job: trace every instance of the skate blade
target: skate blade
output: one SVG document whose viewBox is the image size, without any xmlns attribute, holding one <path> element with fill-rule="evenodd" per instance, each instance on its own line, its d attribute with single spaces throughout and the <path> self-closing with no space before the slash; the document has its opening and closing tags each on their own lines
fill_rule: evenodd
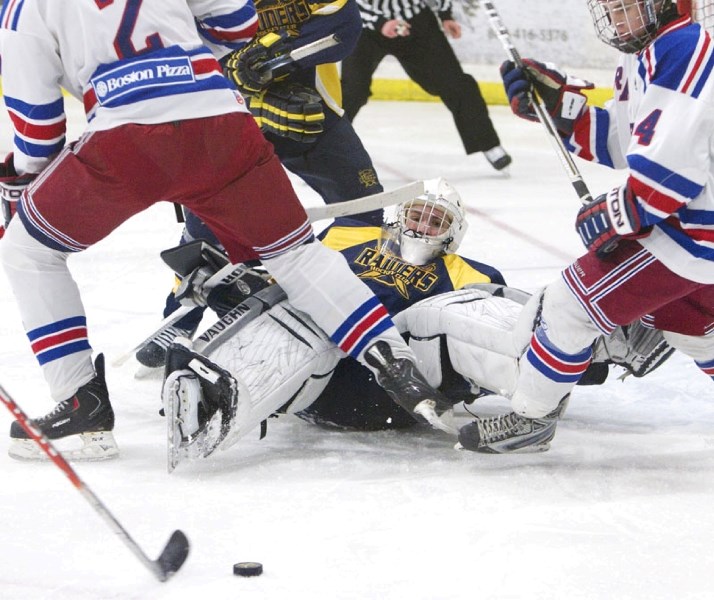
<svg viewBox="0 0 714 600">
<path fill-rule="evenodd" d="M 187 460 L 194 460 L 210 456 L 215 450 L 223 439 L 221 432 L 222 413 L 219 409 L 211 418 L 206 425 L 190 438 L 184 438 L 181 429 L 183 423 L 178 413 L 179 409 L 177 398 L 172 394 L 167 399 L 167 467 L 168 473 L 172 473 L 178 464 Z"/>
<path fill-rule="evenodd" d="M 423 400 L 414 407 L 413 412 L 423 418 L 434 428 L 445 432 L 451 435 L 458 436 L 458 429 L 453 422 L 453 410 L 446 411 L 440 417 L 435 410 L 435 401 L 431 400 Z"/>
<path fill-rule="evenodd" d="M 119 451 L 111 431 L 89 432 L 51 441 L 54 448 L 60 452 L 67 461 L 83 462 L 102 461 L 112 459 L 119 455 Z M 26 461 L 44 461 L 50 459 L 37 443 L 30 439 L 14 439 L 8 450 L 8 455 L 15 460 Z"/>
<path fill-rule="evenodd" d="M 514 450 L 508 450 L 500 451 L 491 447 L 487 446 L 478 449 L 472 450 L 465 447 L 459 442 L 457 442 L 454 447 L 455 450 L 485 454 L 529 454 L 545 452 L 550 449 L 550 443 L 548 442 L 525 447 Z"/>
</svg>

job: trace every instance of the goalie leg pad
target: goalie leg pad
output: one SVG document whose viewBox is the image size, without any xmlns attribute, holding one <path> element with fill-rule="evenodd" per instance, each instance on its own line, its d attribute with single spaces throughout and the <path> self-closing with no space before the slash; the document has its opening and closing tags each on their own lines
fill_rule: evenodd
<svg viewBox="0 0 714 600">
<path fill-rule="evenodd" d="M 518 361 L 524 342 L 519 339 L 515 329 L 523 309 L 522 298 L 513 299 L 499 290 L 504 286 L 477 286 L 439 295 L 419 302 L 396 316 L 395 323 L 401 332 L 407 332 L 410 336 L 410 344 L 418 358 L 420 369 L 424 368 L 431 384 L 441 385 L 442 377 L 439 356 L 438 336 L 446 336 L 449 359 L 454 370 L 471 383 L 473 387 L 509 395 L 513 391 L 518 372 Z"/>
<path fill-rule="evenodd" d="M 257 318 L 221 345 L 210 356 L 211 360 L 222 366 L 235 375 L 241 387 L 241 394 L 228 438 L 221 444 L 221 449 L 228 448 L 276 412 L 293 413 L 304 409 L 317 398 L 329 381 L 329 376 L 343 355 L 325 333 L 315 325 L 307 315 L 296 310 L 286 302 L 282 302 Z"/>
</svg>

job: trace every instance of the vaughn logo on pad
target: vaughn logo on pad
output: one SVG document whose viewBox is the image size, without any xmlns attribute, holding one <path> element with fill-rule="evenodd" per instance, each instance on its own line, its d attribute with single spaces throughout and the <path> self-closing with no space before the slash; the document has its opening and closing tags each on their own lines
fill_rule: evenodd
<svg viewBox="0 0 714 600">
<path fill-rule="evenodd" d="M 99 104 L 106 105 L 125 95 L 153 87 L 191 83 L 195 80 L 191 61 L 187 56 L 171 58 L 159 58 L 139 60 L 121 66 L 96 76 L 90 80 Z"/>
</svg>

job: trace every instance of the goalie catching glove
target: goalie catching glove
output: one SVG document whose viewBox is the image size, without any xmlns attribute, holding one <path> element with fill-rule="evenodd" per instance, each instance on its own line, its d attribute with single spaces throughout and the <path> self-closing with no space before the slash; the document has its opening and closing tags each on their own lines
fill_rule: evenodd
<svg viewBox="0 0 714 600">
<path fill-rule="evenodd" d="M 303 143 L 312 143 L 324 130 L 325 115 L 321 99 L 315 90 L 301 84 L 286 82 L 276 82 L 266 90 L 250 97 L 249 104 L 252 113 L 261 130 Z"/>
<path fill-rule="evenodd" d="M 643 214 L 636 197 L 628 185 L 624 185 L 599 196 L 594 201 L 580 208 L 576 221 L 576 229 L 587 249 L 602 258 L 616 248 L 619 240 L 623 238 L 634 239 L 645 237 L 651 232 L 652 226 L 643 227 L 641 221 Z"/>
<path fill-rule="evenodd" d="M 593 89 L 595 84 L 565 74 L 550 63 L 543 63 L 528 59 L 523 59 L 524 69 L 517 67 L 513 61 L 507 61 L 502 64 L 500 70 L 506 92 L 512 111 L 519 117 L 534 121 L 538 120 L 532 101 L 532 94 L 533 87 L 543 102 L 554 123 L 561 135 L 567 136 L 571 135 L 576 121 L 585 111 L 587 99 L 582 90 Z"/>
<path fill-rule="evenodd" d="M 254 40 L 239 50 L 233 52 L 223 59 L 223 67 L 224 75 L 237 86 L 240 92 L 249 95 L 263 91 L 275 80 L 276 75 L 270 66 L 270 62 L 288 54 L 292 49 L 288 42 L 289 36 L 285 31 L 280 33 L 269 33 Z M 289 66 L 281 67 L 281 77 L 289 72 Z"/>
</svg>

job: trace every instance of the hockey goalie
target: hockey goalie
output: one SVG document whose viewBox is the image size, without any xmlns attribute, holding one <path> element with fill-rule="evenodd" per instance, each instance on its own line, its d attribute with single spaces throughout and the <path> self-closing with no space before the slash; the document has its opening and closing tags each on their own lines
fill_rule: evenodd
<svg viewBox="0 0 714 600">
<path fill-rule="evenodd" d="M 218 448 L 227 449 L 253 430 L 264 432 L 266 420 L 276 414 L 294 414 L 313 423 L 360 430 L 401 429 L 419 424 L 412 415 L 395 403 L 367 368 L 344 355 L 308 317 L 291 306 L 278 286 L 270 283 L 259 270 L 217 264 L 218 251 L 200 242 L 189 248 L 182 247 L 178 262 L 170 253 L 164 258 L 184 279 L 176 297 L 184 304 L 212 307 L 222 318 L 194 340 L 176 338 L 167 353 L 162 397 L 168 422 L 169 472 L 182 460 L 207 457 Z M 443 178 L 425 182 L 425 194 L 397 206 L 382 228 L 340 218 L 322 235 L 324 243 L 342 252 L 353 271 L 368 284 L 393 315 L 395 323 L 417 356 L 418 366 L 430 385 L 439 389 L 455 405 L 492 393 L 508 397 L 517 379 L 518 363 L 538 320 L 539 297 L 507 286 L 498 269 L 455 254 L 468 226 L 459 194 Z M 596 343 L 596 358 L 581 383 L 601 383 L 607 376 L 608 364 L 617 363 L 638 377 L 658 366 L 673 352 L 657 332 L 635 323 Z M 386 354 L 373 356 L 396 380 L 409 365 Z"/>
</svg>

